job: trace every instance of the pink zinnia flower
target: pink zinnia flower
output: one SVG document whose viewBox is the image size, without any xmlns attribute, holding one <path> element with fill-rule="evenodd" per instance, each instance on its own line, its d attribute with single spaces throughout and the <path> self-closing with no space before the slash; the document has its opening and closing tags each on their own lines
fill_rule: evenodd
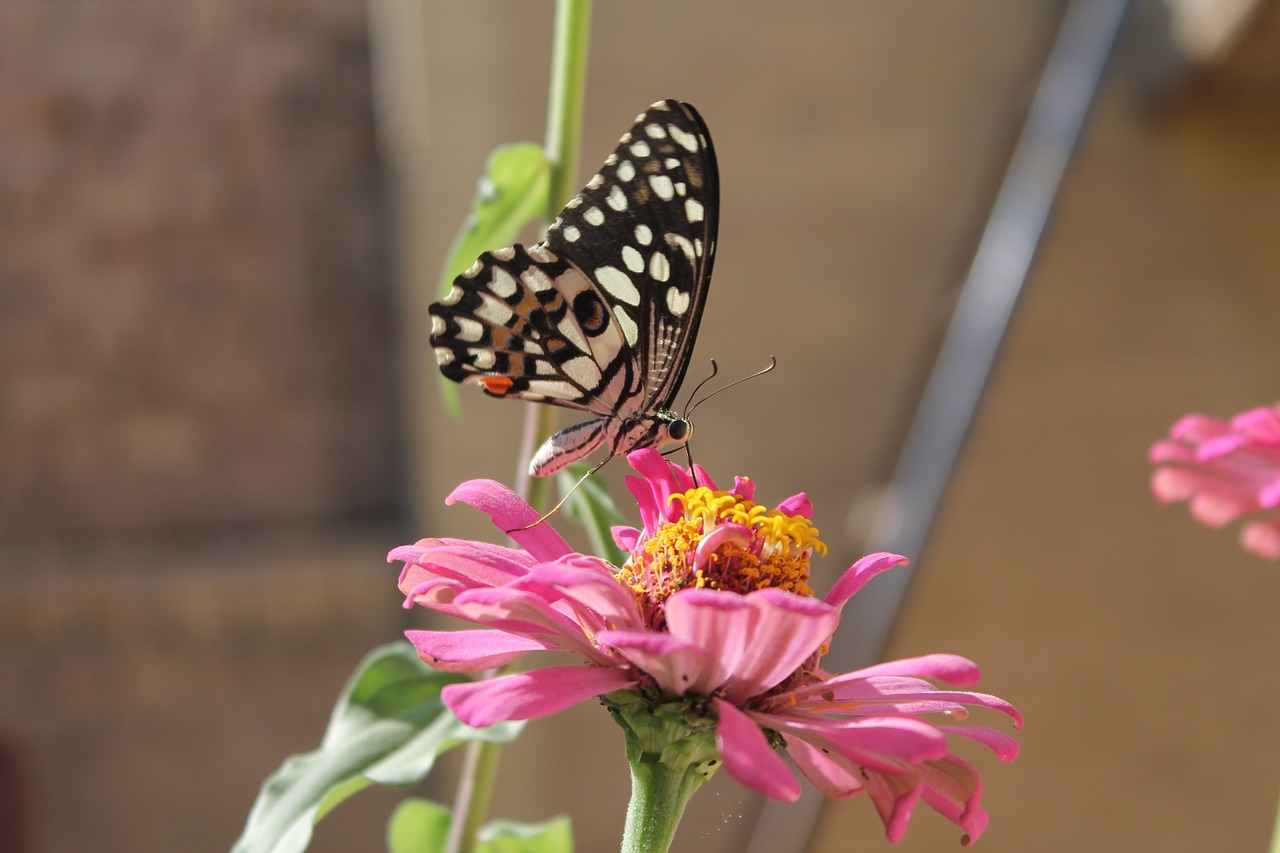
<svg viewBox="0 0 1280 853">
<path fill-rule="evenodd" d="M 1194 413 L 1183 417 L 1171 427 L 1168 439 L 1157 441 L 1150 449 L 1150 461 L 1158 466 L 1150 484 L 1157 499 L 1164 503 L 1187 500 L 1193 517 L 1210 527 L 1219 528 L 1239 518 L 1248 518 L 1240 533 L 1244 548 L 1267 559 L 1280 558 L 1280 405 L 1249 410 L 1233 417 L 1230 423 Z"/>
<path fill-rule="evenodd" d="M 903 557 L 880 552 L 857 561 L 821 600 L 808 587 L 810 555 L 826 551 L 810 521 L 812 507 L 803 493 L 770 510 L 753 502 L 754 484 L 740 477 L 724 492 L 698 467 L 696 480 L 649 448 L 629 455 L 638 476 L 626 480 L 639 505 L 644 529 L 614 528 L 614 539 L 631 556 L 621 570 L 596 557 L 575 553 L 547 523 L 511 534 L 522 549 L 454 539 L 429 539 L 393 550 L 388 558 L 406 562 L 399 584 L 408 601 L 485 626 L 480 630 L 406 633 L 426 662 L 446 671 L 478 671 L 501 665 L 538 650 L 570 651 L 588 665 L 553 666 L 446 687 L 443 700 L 460 719 L 473 726 L 544 716 L 598 695 L 628 733 L 628 748 L 686 752 L 712 773 L 720 761 L 743 784 L 777 800 L 796 800 L 801 787 L 778 753 L 784 749 L 801 772 L 827 797 L 870 796 L 893 842 L 900 838 L 919 798 L 977 839 L 987 824 L 978 771 L 951 753 L 948 737 L 965 737 L 990 747 L 1003 762 L 1016 758 L 1016 742 L 994 729 L 929 722 L 923 715 L 938 714 L 953 724 L 967 719 L 967 705 L 994 708 L 1022 723 L 1014 707 L 993 695 L 938 688 L 926 679 L 971 686 L 979 679 L 978 666 L 959 656 L 939 654 L 891 662 L 839 675 L 819 666 L 845 602 L 878 572 L 907 563 Z M 539 515 L 505 487 L 490 481 L 470 481 L 449 496 L 487 513 L 501 531 L 535 522 Z"/>
</svg>

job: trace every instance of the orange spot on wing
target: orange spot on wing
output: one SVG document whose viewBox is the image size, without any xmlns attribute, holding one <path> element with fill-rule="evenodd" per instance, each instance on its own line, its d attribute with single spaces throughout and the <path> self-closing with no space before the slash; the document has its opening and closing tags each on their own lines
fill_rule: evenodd
<svg viewBox="0 0 1280 853">
<path fill-rule="evenodd" d="M 500 396 L 505 394 L 514 384 L 512 379 L 507 376 L 485 376 L 480 378 L 480 382 L 488 393 Z"/>
</svg>

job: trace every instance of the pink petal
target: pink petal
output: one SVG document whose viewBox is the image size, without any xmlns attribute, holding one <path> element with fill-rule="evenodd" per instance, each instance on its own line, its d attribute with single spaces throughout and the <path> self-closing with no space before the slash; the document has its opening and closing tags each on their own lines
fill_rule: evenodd
<svg viewBox="0 0 1280 853">
<path fill-rule="evenodd" d="M 626 552 L 634 551 L 639 541 L 640 535 L 640 531 L 633 527 L 619 525 L 611 528 L 611 534 L 614 542 L 620 549 Z"/>
<path fill-rule="evenodd" d="M 833 677 L 822 683 L 821 688 L 809 687 L 795 691 L 794 695 L 801 701 L 822 699 L 824 711 L 874 715 L 878 714 L 965 713 L 964 705 L 973 705 L 990 708 L 1004 713 L 1012 718 L 1016 728 L 1022 725 L 1022 717 L 1013 705 L 998 697 L 976 692 L 940 690 L 928 682 L 914 678 L 895 676 L 875 676 L 867 677 L 855 672 Z"/>
<path fill-rule="evenodd" d="M 977 664 L 959 655 L 938 653 L 929 655 L 885 662 L 860 669 L 841 676 L 846 678 L 897 675 L 913 676 L 938 679 L 954 685 L 967 685 L 976 684 L 980 679 L 980 670 Z"/>
<path fill-rule="evenodd" d="M 784 514 L 790 516 L 801 516 L 805 518 L 812 519 L 813 507 L 805 492 L 801 492 L 784 500 L 778 505 L 777 509 Z"/>
<path fill-rule="evenodd" d="M 599 643 L 614 650 L 622 657 L 653 678 L 665 693 L 672 696 L 682 696 L 690 692 L 703 697 L 712 692 L 704 686 L 708 680 L 703 673 L 708 670 L 709 656 L 700 647 L 665 633 L 637 630 L 624 631 L 602 631 L 596 636 Z"/>
<path fill-rule="evenodd" d="M 915 805 L 924 790 L 917 777 L 913 774 L 896 775 L 888 773 L 870 772 L 865 782 L 869 794 L 884 824 L 888 840 L 892 843 L 899 842 L 905 833 Z"/>
<path fill-rule="evenodd" d="M 755 485 L 749 478 L 743 477 L 735 476 L 732 493 L 743 500 L 754 501 Z"/>
<path fill-rule="evenodd" d="M 905 557 L 885 552 L 878 552 L 863 557 L 844 573 L 824 599 L 825 603 L 840 609 L 843 604 L 865 585 L 872 577 L 886 570 L 909 562 Z"/>
<path fill-rule="evenodd" d="M 989 821 L 989 816 L 980 804 L 982 788 L 981 777 L 971 765 L 953 755 L 944 759 L 926 762 L 918 768 L 923 786 L 923 798 L 928 805 L 940 814 L 965 830 L 968 837 L 962 840 L 962 846 L 969 846 L 981 836 Z"/>
<path fill-rule="evenodd" d="M 436 669 L 446 672 L 472 672 L 501 666 L 532 651 L 545 650 L 548 646 L 534 640 L 483 628 L 482 630 L 442 631 L 409 630 L 404 632 L 423 660 Z"/>
<path fill-rule="evenodd" d="M 498 529 L 511 537 L 536 559 L 542 561 L 549 561 L 573 552 L 565 541 L 548 523 L 542 523 L 525 530 L 516 529 L 537 522 L 541 515 L 506 486 L 491 480 L 471 480 L 459 485 L 446 500 L 446 504 L 451 505 L 456 502 L 463 502 L 487 514 Z"/>
<path fill-rule="evenodd" d="M 648 488 L 652 505 L 664 521 L 672 521 L 681 511 L 679 507 L 673 507 L 668 500 L 671 494 L 685 491 L 678 482 L 674 468 L 660 453 L 652 448 L 645 448 L 628 454 L 628 462 L 636 472 L 642 476 Z M 646 523 L 646 528 L 652 533 L 657 527 L 649 527 Z"/>
<path fill-rule="evenodd" d="M 1169 430 L 1170 438 L 1180 441 L 1189 441 L 1198 443 L 1229 431 L 1229 425 L 1218 419 L 1194 413 L 1183 416 Z"/>
<path fill-rule="evenodd" d="M 665 605 L 669 633 L 687 640 L 706 650 L 710 657 L 722 662 L 723 671 L 729 676 L 723 683 L 724 696 L 732 701 L 742 700 L 768 690 L 792 674 L 831 634 L 839 619 L 836 611 L 816 600 L 769 588 L 741 596 L 734 593 L 702 589 L 683 590 L 670 597 Z"/>
<path fill-rule="evenodd" d="M 788 754 L 808 780 L 827 798 L 843 798 L 852 796 L 862 791 L 863 786 L 860 768 L 853 762 L 836 752 L 825 751 L 798 737 L 784 735 Z"/>
<path fill-rule="evenodd" d="M 1280 517 L 1273 517 L 1265 520 L 1252 522 L 1244 526 L 1241 532 L 1241 543 L 1248 551 L 1266 559 L 1275 560 L 1280 558 Z"/>
<path fill-rule="evenodd" d="M 633 596 L 615 580 L 608 564 L 601 560 L 583 555 L 573 555 L 559 561 L 537 567 L 524 578 L 511 584 L 510 588 L 534 593 L 561 611 L 571 614 L 580 625 L 592 631 L 608 628 L 640 628 L 643 622 Z"/>
<path fill-rule="evenodd" d="M 455 601 L 455 609 L 462 618 L 502 631 L 528 637 L 552 647 L 575 653 L 590 663 L 609 665 L 613 661 L 596 647 L 592 639 L 575 619 L 559 610 L 540 596 L 509 587 L 498 589 L 475 589 L 460 594 Z"/>
<path fill-rule="evenodd" d="M 994 752 L 1001 763 L 1013 761 L 1019 756 L 1019 746 L 1016 740 L 1004 733 L 984 727 L 972 726 L 939 726 L 940 730 L 949 735 L 957 735 L 981 743 L 989 748 Z"/>
<path fill-rule="evenodd" d="M 837 751 L 861 765 L 887 772 L 898 771 L 903 764 L 916 764 L 922 761 L 944 757 L 948 751 L 945 735 L 935 726 L 915 718 L 873 717 L 853 719 L 834 719 L 813 715 L 783 712 L 775 714 L 752 712 L 750 716 L 762 727 L 771 728 L 786 734 L 794 734 L 833 751 Z"/>
<path fill-rule="evenodd" d="M 799 798 L 800 786 L 784 761 L 769 744 L 767 738 L 752 719 L 724 700 L 716 699 L 713 704 L 719 721 L 716 731 L 717 746 L 729 773 L 745 786 L 776 800 L 793 802 Z"/>
<path fill-rule="evenodd" d="M 467 586 L 502 586 L 528 573 L 535 562 L 524 552 L 484 543 L 455 540 L 423 540 L 432 542 L 431 547 L 403 546 L 392 551 L 388 558 L 395 560 L 404 560 L 406 564 L 399 582 L 402 592 L 408 593 L 408 588 L 415 586 L 425 577 L 443 576 L 464 581 Z"/>
<path fill-rule="evenodd" d="M 573 665 L 549 668 L 479 681 L 445 686 L 442 697 L 447 707 L 463 722 L 475 728 L 485 727 L 501 721 L 533 719 L 553 714 L 581 701 L 616 690 L 634 686 L 635 680 L 622 670 Z"/>
</svg>

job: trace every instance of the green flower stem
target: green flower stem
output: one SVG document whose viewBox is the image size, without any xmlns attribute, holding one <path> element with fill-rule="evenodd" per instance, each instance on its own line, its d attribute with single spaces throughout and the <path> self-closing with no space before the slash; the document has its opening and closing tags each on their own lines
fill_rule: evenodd
<svg viewBox="0 0 1280 853">
<path fill-rule="evenodd" d="M 546 149 L 551 168 L 546 221 L 552 220 L 574 192 L 580 140 L 591 0 L 558 0 L 553 48 Z M 450 853 L 473 853 L 477 848 L 477 833 L 487 814 L 500 751 L 499 744 L 472 740 L 468 745 L 447 848 Z M 538 441 L 527 442 L 520 455 L 517 482 L 527 484 L 521 491 L 528 502 L 537 509 L 545 504 L 551 478 L 530 479 L 525 476 L 532 453 L 540 441 L 551 434 L 555 421 L 552 406 L 528 405 L 526 414 L 534 436 L 542 436 Z"/>
<path fill-rule="evenodd" d="M 631 763 L 632 790 L 621 848 L 622 853 L 664 853 L 670 846 L 687 803 L 707 776 L 696 767 L 689 767 L 683 772 L 671 769 L 650 755 Z"/>
<path fill-rule="evenodd" d="M 555 26 L 545 148 L 550 167 L 550 182 L 544 219 L 550 223 L 574 194 L 577 184 L 577 170 L 580 148 L 591 0 L 558 0 Z M 526 434 L 536 437 L 522 452 L 516 481 L 527 484 L 524 496 L 531 505 L 540 510 L 548 503 L 547 497 L 551 484 L 550 479 L 529 479 L 526 474 L 529 460 L 536 447 L 554 432 L 555 409 L 537 403 L 526 408 Z"/>
<path fill-rule="evenodd" d="M 1273 829 L 1273 833 L 1270 850 L 1270 853 L 1280 853 L 1280 809 L 1278 807 L 1276 821 Z"/>
</svg>

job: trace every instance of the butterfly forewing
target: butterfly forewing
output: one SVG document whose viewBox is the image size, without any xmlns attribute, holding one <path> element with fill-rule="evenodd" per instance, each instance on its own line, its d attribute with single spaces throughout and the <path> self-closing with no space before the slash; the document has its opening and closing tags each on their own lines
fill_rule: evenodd
<svg viewBox="0 0 1280 853">
<path fill-rule="evenodd" d="M 687 368 L 707 294 L 715 246 L 718 206 L 718 174 L 708 131 L 693 107 L 670 99 L 655 104 L 639 116 L 601 168 L 553 222 L 542 244 L 527 248 L 518 245 L 484 254 L 457 279 L 447 297 L 431 306 L 433 346 L 443 374 L 456 382 L 474 381 L 492 396 L 520 398 L 590 411 L 603 416 L 594 426 L 573 428 L 547 442 L 533 468 L 547 474 L 605 444 L 613 455 L 661 440 L 661 424 L 675 417 L 667 411 Z"/>
<path fill-rule="evenodd" d="M 655 104 L 639 116 L 597 173 L 561 213 L 548 232 L 545 245 L 580 267 L 597 285 L 616 318 L 632 351 L 622 355 L 638 359 L 638 398 L 628 403 L 638 412 L 668 407 L 684 375 L 704 306 L 713 262 L 718 218 L 718 174 L 708 131 L 694 107 L 669 99 Z"/>
</svg>

